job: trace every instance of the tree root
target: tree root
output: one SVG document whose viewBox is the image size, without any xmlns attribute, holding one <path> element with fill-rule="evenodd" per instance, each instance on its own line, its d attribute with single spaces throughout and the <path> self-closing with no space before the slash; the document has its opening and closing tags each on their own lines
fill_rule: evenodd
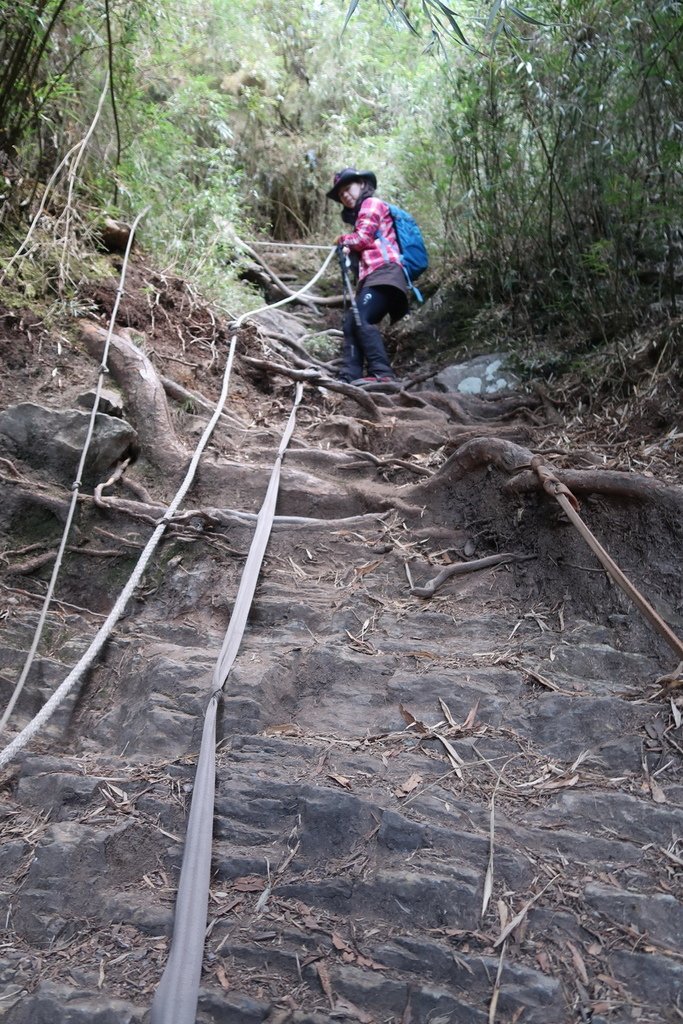
<svg viewBox="0 0 683 1024">
<path fill-rule="evenodd" d="M 426 599 L 433 597 L 437 590 L 455 575 L 461 575 L 499 565 L 528 560 L 537 557 L 533 555 L 520 555 L 512 553 L 502 553 L 471 561 L 458 563 L 447 566 L 425 585 L 411 588 L 409 593 L 414 596 Z"/>
<path fill-rule="evenodd" d="M 660 502 L 674 509 L 683 509 L 683 488 L 664 484 L 652 478 L 626 472 L 613 470 L 579 470 L 553 468 L 553 475 L 573 492 L 581 494 L 598 493 L 608 496 L 643 501 Z M 518 493 L 537 489 L 539 485 L 538 477 L 531 469 L 519 473 L 504 485 L 504 491 Z"/>
<path fill-rule="evenodd" d="M 450 417 L 458 422 L 469 424 L 507 418 L 523 412 L 531 416 L 532 421 L 539 425 L 543 422 L 531 414 L 532 410 L 541 406 L 541 401 L 538 397 L 513 395 L 502 398 L 491 396 L 487 398 L 434 391 L 420 391 L 420 396 L 428 400 L 431 405 L 447 413 Z"/>
<path fill-rule="evenodd" d="M 332 363 L 321 360 L 310 354 L 306 348 L 296 340 L 289 338 L 285 333 L 271 331 L 259 326 L 259 332 L 264 335 L 267 339 L 278 342 L 306 361 L 306 364 L 324 370 L 331 371 L 333 367 Z"/>
<path fill-rule="evenodd" d="M 63 524 L 66 522 L 69 513 L 70 503 L 52 495 L 45 490 L 43 485 L 32 483 L 27 477 L 13 478 L 0 474 L 0 481 L 13 484 L 17 489 L 14 493 L 18 495 L 19 500 L 31 505 L 37 506 L 51 512 L 58 521 Z M 30 484 L 31 490 L 25 485 Z M 22 484 L 18 483 L 20 478 Z"/>
<path fill-rule="evenodd" d="M 216 405 L 200 393 L 186 388 L 167 376 L 159 376 L 160 381 L 167 395 L 177 401 L 182 402 L 191 402 L 213 414 Z M 221 417 L 232 424 L 244 429 L 248 429 L 248 425 L 236 415 L 222 411 Z"/>
<path fill-rule="evenodd" d="M 29 575 L 43 567 L 54 562 L 58 553 L 58 549 L 52 549 L 34 557 L 7 567 L 6 571 L 8 575 Z M 126 557 L 125 553 L 116 549 L 96 549 L 69 545 L 65 551 L 81 555 L 103 557 Z"/>
<path fill-rule="evenodd" d="M 373 453 L 355 448 L 349 449 L 349 455 L 357 455 L 360 459 L 371 463 L 379 469 L 385 469 L 402 468 L 416 475 L 430 477 L 433 475 L 433 470 L 426 467 L 415 464 L 400 458 L 389 457 L 381 458 L 374 455 Z M 340 467 L 342 469 L 348 469 L 357 468 L 363 465 L 363 461 L 359 462 L 350 462 L 345 464 Z"/>
<path fill-rule="evenodd" d="M 162 384 L 151 362 L 130 339 L 120 333 L 111 335 L 108 360 L 111 372 L 127 396 L 142 450 L 149 461 L 166 473 L 176 475 L 189 458 L 189 454 L 176 434 Z M 108 332 L 98 325 L 81 320 L 79 324 L 82 339 L 89 354 L 101 361 Z"/>
<path fill-rule="evenodd" d="M 191 525 L 195 528 L 211 528 L 232 526 L 236 522 L 245 524 L 257 522 L 258 514 L 236 510 L 211 507 L 191 509 L 176 513 L 169 522 L 172 526 Z M 93 498 L 94 504 L 101 509 L 117 512 L 156 526 L 166 511 L 166 506 L 133 501 L 126 499 L 102 496 L 100 489 L 106 485 L 99 485 Z M 303 527 L 330 527 L 334 528 L 366 524 L 372 521 L 380 522 L 394 510 L 393 506 L 387 510 L 333 519 L 275 515 L 274 526 Z"/>
<path fill-rule="evenodd" d="M 472 439 L 459 447 L 437 471 L 429 481 L 419 487 L 421 491 L 428 492 L 441 488 L 445 483 L 459 481 L 473 470 L 482 465 L 494 465 L 509 474 L 516 473 L 523 469 L 530 468 L 534 455 L 530 450 L 509 441 L 496 437 L 479 436 Z"/>
<path fill-rule="evenodd" d="M 468 441 L 457 449 L 426 483 L 419 485 L 421 492 L 436 490 L 448 482 L 458 481 L 478 466 L 492 465 L 514 476 L 502 486 L 505 491 L 514 493 L 542 489 L 542 485 L 537 475 L 531 468 L 533 460 L 539 457 L 527 448 L 500 437 L 479 436 Z M 573 491 L 581 493 L 598 493 L 613 497 L 661 502 L 672 508 L 683 509 L 683 488 L 664 484 L 654 479 L 626 472 L 607 470 L 570 470 L 553 468 L 554 476 Z"/>
<path fill-rule="evenodd" d="M 371 420 L 378 421 L 381 417 L 381 412 L 374 400 L 362 389 L 341 381 L 335 380 L 314 369 L 306 370 L 298 370 L 270 361 L 243 355 L 239 358 L 247 364 L 271 373 L 278 373 L 296 381 L 305 381 L 315 386 L 324 387 L 328 390 L 340 393 L 356 401 Z"/>
</svg>

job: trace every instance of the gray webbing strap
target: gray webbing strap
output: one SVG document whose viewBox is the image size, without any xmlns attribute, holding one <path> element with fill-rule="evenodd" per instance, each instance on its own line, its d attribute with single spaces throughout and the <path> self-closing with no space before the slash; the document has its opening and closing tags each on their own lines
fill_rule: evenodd
<svg viewBox="0 0 683 1024">
<path fill-rule="evenodd" d="M 152 1004 L 150 1024 L 195 1024 L 207 921 L 214 810 L 215 778 L 215 741 L 218 702 L 240 646 L 272 527 L 279 487 L 282 461 L 295 426 L 297 409 L 303 395 L 303 384 L 298 382 L 292 410 L 281 441 L 239 586 L 232 614 L 214 672 L 211 695 L 205 716 L 200 752 L 196 773 L 175 911 L 175 919 L 170 954 Z"/>
</svg>

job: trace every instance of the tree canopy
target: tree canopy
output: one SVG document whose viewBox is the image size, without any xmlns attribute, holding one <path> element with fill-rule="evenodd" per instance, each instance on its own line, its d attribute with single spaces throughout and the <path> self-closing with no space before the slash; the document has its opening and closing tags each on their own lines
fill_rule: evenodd
<svg viewBox="0 0 683 1024">
<path fill-rule="evenodd" d="M 353 163 L 376 170 L 382 193 L 412 208 L 445 266 L 467 262 L 487 299 L 540 313 L 546 323 L 578 319 L 589 332 L 609 336 L 643 306 L 643 290 L 675 311 L 681 239 L 681 134 L 683 130 L 683 12 L 679 3 L 647 0 L 636 10 L 622 0 L 536 0 L 523 4 L 400 0 L 313 0 L 294 6 L 282 0 L 143 3 L 138 0 L 0 0 L 0 153 L 4 174 L 2 223 L 9 234 L 34 206 L 44 184 L 74 147 L 61 172 L 62 189 L 78 195 L 92 212 L 129 216 L 148 206 L 145 237 L 166 263 L 219 288 L 230 247 L 229 225 L 278 238 L 330 238 L 336 225 L 323 195 L 334 170 Z M 81 145 L 99 109 L 87 147 Z"/>
</svg>

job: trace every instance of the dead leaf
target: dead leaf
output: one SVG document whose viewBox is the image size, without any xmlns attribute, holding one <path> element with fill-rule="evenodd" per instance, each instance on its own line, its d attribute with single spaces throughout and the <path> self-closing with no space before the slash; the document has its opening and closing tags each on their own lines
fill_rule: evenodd
<svg viewBox="0 0 683 1024">
<path fill-rule="evenodd" d="M 354 569 L 355 576 L 361 577 L 373 571 L 382 563 L 382 559 L 378 559 L 374 561 Z"/>
<path fill-rule="evenodd" d="M 369 958 L 359 954 L 356 958 L 358 964 L 363 967 L 378 971 L 382 971 L 387 969 L 386 967 Z"/>
<path fill-rule="evenodd" d="M 423 735 L 429 734 L 430 730 L 400 703 L 399 705 L 399 710 L 404 720 L 409 727 L 414 727 L 415 731 Z"/>
<path fill-rule="evenodd" d="M 611 976 L 603 974 L 598 974 L 596 977 L 611 988 L 618 992 L 622 991 L 624 987 L 618 980 Z"/>
<path fill-rule="evenodd" d="M 663 737 L 665 726 L 661 718 L 656 718 L 650 722 L 647 722 L 644 727 L 646 734 L 652 739 L 660 741 Z"/>
<path fill-rule="evenodd" d="M 555 875 L 541 890 L 528 900 L 522 908 L 508 924 L 503 927 L 500 934 L 493 944 L 493 948 L 495 948 L 505 941 L 510 934 L 523 922 L 529 910 L 557 879 L 560 875 Z"/>
<path fill-rule="evenodd" d="M 547 974 L 551 974 L 552 972 L 551 962 L 547 953 L 542 951 L 537 954 L 536 958 L 540 968 L 543 972 Z"/>
<path fill-rule="evenodd" d="M 349 779 L 341 775 L 334 773 L 328 773 L 327 778 L 328 778 L 335 782 L 343 788 L 350 790 L 353 788 Z"/>
<path fill-rule="evenodd" d="M 230 984 L 224 969 L 222 965 L 219 964 L 216 968 L 216 975 L 220 984 L 224 991 L 228 992 L 230 989 Z"/>
<path fill-rule="evenodd" d="M 266 880 L 257 876 L 244 876 L 233 880 L 232 887 L 239 892 L 262 892 L 266 886 Z"/>
<path fill-rule="evenodd" d="M 264 735 L 271 735 L 275 736 L 279 735 L 284 736 L 300 736 L 304 733 L 300 726 L 292 723 L 284 723 L 286 724 L 268 726 L 264 731 Z"/>
<path fill-rule="evenodd" d="M 336 933 L 332 933 L 331 938 L 332 943 L 335 948 L 340 951 L 347 951 L 351 948 L 347 942 L 341 936 Z"/>
<path fill-rule="evenodd" d="M 439 703 L 441 707 L 443 713 L 446 720 L 451 727 L 457 728 L 457 724 L 453 718 L 452 714 L 448 706 L 444 700 L 439 697 Z"/>
<path fill-rule="evenodd" d="M 329 973 L 325 965 L 321 963 L 316 963 L 316 971 L 318 975 L 322 989 L 329 1002 L 331 1008 L 334 1009 L 334 998 L 330 980 Z"/>
<path fill-rule="evenodd" d="M 589 983 L 589 980 L 584 961 L 578 949 L 571 941 L 567 940 L 566 945 L 570 952 L 572 961 L 582 983 L 587 987 Z"/>
<path fill-rule="evenodd" d="M 416 789 L 422 782 L 422 776 L 417 773 L 413 773 L 409 778 L 394 790 L 394 795 L 399 799 L 408 795 Z"/>
<path fill-rule="evenodd" d="M 433 738 L 439 740 L 444 747 L 446 751 L 448 758 L 451 763 L 458 778 L 462 779 L 463 777 L 459 766 L 464 764 L 464 760 L 460 756 L 450 742 L 443 736 L 439 733 L 433 733 Z"/>
<path fill-rule="evenodd" d="M 495 788 L 491 799 L 489 831 L 489 853 L 487 869 L 484 882 L 481 916 L 482 921 L 486 913 L 493 890 L 494 858 L 495 826 L 495 795 L 496 791 Z"/>
<path fill-rule="evenodd" d="M 580 776 L 578 774 L 569 778 L 561 779 L 551 782 L 546 783 L 539 787 L 538 788 L 540 792 L 547 792 L 563 788 L 568 788 L 574 786 L 579 780 Z"/>
<path fill-rule="evenodd" d="M 477 714 L 479 701 L 477 701 L 468 714 L 467 717 L 461 727 L 462 731 L 465 731 L 473 729 Z"/>
<path fill-rule="evenodd" d="M 683 686 L 683 662 L 682 660 L 673 671 L 660 677 L 655 680 L 655 684 L 668 689 L 675 689 Z"/>
<path fill-rule="evenodd" d="M 650 789 L 653 800 L 657 803 L 666 803 L 666 798 L 665 793 L 659 785 L 654 779 L 650 778 L 649 781 Z"/>
</svg>

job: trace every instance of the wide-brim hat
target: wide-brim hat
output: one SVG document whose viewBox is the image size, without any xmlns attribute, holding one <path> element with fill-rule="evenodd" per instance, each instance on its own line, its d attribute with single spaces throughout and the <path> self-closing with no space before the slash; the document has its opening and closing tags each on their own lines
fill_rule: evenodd
<svg viewBox="0 0 683 1024">
<path fill-rule="evenodd" d="M 359 171 L 352 168 L 346 168 L 334 174 L 333 187 L 326 194 L 327 198 L 340 202 L 338 195 L 340 189 L 346 185 L 353 181 L 363 181 L 368 183 L 372 189 L 377 189 L 377 179 L 374 173 L 369 171 Z"/>
</svg>

